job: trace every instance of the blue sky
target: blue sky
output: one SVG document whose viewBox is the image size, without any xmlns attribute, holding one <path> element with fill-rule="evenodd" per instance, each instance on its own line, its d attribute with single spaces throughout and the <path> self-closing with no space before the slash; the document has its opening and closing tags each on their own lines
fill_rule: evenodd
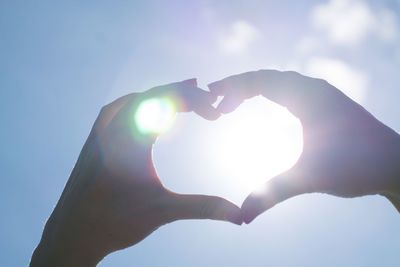
<svg viewBox="0 0 400 267">
<path fill-rule="evenodd" d="M 59 197 L 100 108 L 117 97 L 130 92 L 141 91 L 157 85 L 197 77 L 201 86 L 231 74 L 263 68 L 289 69 L 326 79 L 359 102 L 387 125 L 399 132 L 400 122 L 398 102 L 400 78 L 398 74 L 400 63 L 400 1 L 337 0 L 323 1 L 41 1 L 4 1 L 0 3 L 0 112 L 1 129 L 0 134 L 1 156 L 0 203 L 0 266 L 23 266 L 28 264 L 32 251 L 39 241 L 44 224 Z M 397 266 L 400 247 L 400 216 L 385 198 L 374 196 L 352 199 L 342 199 L 320 194 L 298 196 L 271 209 L 249 225 L 239 227 L 222 222 L 204 221 L 177 222 L 161 228 L 138 245 L 108 256 L 99 266 Z M 165 185 L 178 192 L 215 194 L 230 198 L 240 205 L 248 192 L 241 192 L 234 186 L 235 180 L 228 177 L 229 170 L 219 170 L 211 156 L 216 153 L 206 145 L 214 136 L 213 130 L 219 122 L 209 123 L 191 114 L 185 114 L 177 117 L 174 129 L 159 140 L 155 147 L 155 161 L 158 172 Z"/>
</svg>

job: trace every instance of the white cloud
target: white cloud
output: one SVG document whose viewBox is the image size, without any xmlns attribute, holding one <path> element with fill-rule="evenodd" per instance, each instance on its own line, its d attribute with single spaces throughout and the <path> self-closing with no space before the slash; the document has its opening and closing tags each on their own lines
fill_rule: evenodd
<svg viewBox="0 0 400 267">
<path fill-rule="evenodd" d="M 321 42 L 318 39 L 318 38 L 310 36 L 302 38 L 296 45 L 295 48 L 295 52 L 299 55 L 306 55 L 311 53 L 317 49 L 319 48 Z"/>
<path fill-rule="evenodd" d="M 260 34 L 257 28 L 256 28 L 245 20 L 235 21 L 231 26 L 229 34 L 222 34 L 218 41 L 219 46 L 222 52 L 230 54 L 235 53 L 242 53 L 246 51 L 253 42 L 259 38 Z"/>
<path fill-rule="evenodd" d="M 398 32 L 399 28 L 398 30 L 397 18 L 395 14 L 391 11 L 386 9 L 381 11 L 380 12 L 378 16 L 379 18 L 379 27 L 375 28 L 377 32 L 383 40 L 391 41 L 392 40 L 396 39 Z"/>
<path fill-rule="evenodd" d="M 329 2 L 315 6 L 312 11 L 311 17 L 313 25 L 317 30 L 324 32 L 331 41 L 337 44 L 348 45 L 356 44 L 360 42 L 370 35 L 373 35 L 378 37 L 385 41 L 389 41 L 395 39 L 397 34 L 397 22 L 395 14 L 390 10 L 386 8 L 383 8 L 378 11 L 373 10 L 364 0 L 330 0 Z"/>
<path fill-rule="evenodd" d="M 328 58 L 313 57 L 308 60 L 304 68 L 305 74 L 318 78 L 324 79 L 342 91 L 348 96 L 354 100 L 358 102 L 362 103 L 364 99 L 366 94 L 367 80 L 366 76 L 360 71 L 352 67 L 348 64 L 340 60 Z"/>
</svg>

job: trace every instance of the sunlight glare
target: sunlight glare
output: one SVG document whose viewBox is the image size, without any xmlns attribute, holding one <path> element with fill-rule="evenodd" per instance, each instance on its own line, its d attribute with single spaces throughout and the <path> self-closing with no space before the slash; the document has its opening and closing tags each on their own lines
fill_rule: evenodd
<svg viewBox="0 0 400 267">
<path fill-rule="evenodd" d="M 138 107 L 134 117 L 136 125 L 140 132 L 144 134 L 151 133 L 159 133 L 164 131 L 168 129 L 171 125 L 173 121 L 176 112 L 173 103 L 167 99 L 153 98 L 144 101 L 140 103 Z"/>
<path fill-rule="evenodd" d="M 221 177 L 225 177 L 239 188 L 235 188 L 238 192 L 251 191 L 255 189 L 270 178 L 288 169 L 294 165 L 298 159 L 302 151 L 302 129 L 299 120 L 289 113 L 286 108 L 277 105 L 263 98 L 255 98 L 243 104 L 235 111 L 220 118 L 212 147 L 214 158 L 214 163 L 218 166 L 216 169 L 222 170 Z M 221 181 L 225 183 L 228 181 Z"/>
</svg>

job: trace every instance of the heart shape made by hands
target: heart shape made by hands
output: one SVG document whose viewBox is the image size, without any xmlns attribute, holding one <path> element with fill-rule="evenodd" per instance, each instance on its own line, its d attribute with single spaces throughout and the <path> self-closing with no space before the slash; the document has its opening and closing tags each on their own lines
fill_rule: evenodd
<svg viewBox="0 0 400 267">
<path fill-rule="evenodd" d="M 262 97 L 256 97 L 245 102 L 233 112 L 224 115 L 215 121 L 207 121 L 192 114 L 179 114 L 174 123 L 173 127 L 161 135 L 154 148 L 154 163 L 158 173 L 166 187 L 181 193 L 193 193 L 217 195 L 230 199 L 237 203 L 241 203 L 248 194 L 269 179 L 293 166 L 301 154 L 302 148 L 302 130 L 300 121 L 284 108 Z"/>
</svg>

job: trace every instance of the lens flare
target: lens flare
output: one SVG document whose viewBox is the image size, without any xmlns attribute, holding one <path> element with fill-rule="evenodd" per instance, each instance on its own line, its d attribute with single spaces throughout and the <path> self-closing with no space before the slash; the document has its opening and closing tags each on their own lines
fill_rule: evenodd
<svg viewBox="0 0 400 267">
<path fill-rule="evenodd" d="M 143 101 L 139 105 L 136 111 L 134 118 L 137 129 L 143 134 L 159 133 L 164 131 L 168 129 L 171 125 L 173 121 L 176 112 L 174 104 L 168 99 L 164 98 L 152 98 Z"/>
</svg>

